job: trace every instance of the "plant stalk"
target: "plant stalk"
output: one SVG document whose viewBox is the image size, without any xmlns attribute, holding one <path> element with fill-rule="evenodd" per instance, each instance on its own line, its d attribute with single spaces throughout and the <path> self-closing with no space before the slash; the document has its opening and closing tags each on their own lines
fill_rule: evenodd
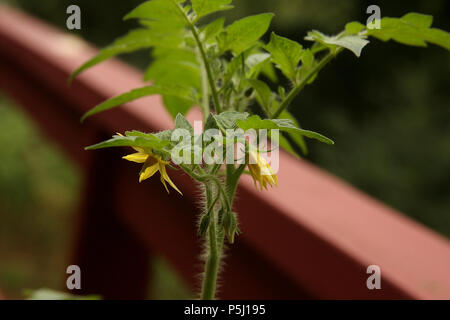
<svg viewBox="0 0 450 320">
<path fill-rule="evenodd" d="M 342 51 L 342 48 L 338 48 L 331 51 L 313 68 L 311 70 L 305 78 L 295 87 L 291 90 L 286 98 L 285 98 L 271 118 L 275 119 L 279 117 L 284 110 L 288 107 L 293 100 L 301 91 L 306 85 L 311 78 L 317 73 L 335 57 L 338 53 Z"/>
<path fill-rule="evenodd" d="M 208 59 L 203 44 L 200 39 L 199 35 L 194 23 L 188 16 L 181 6 L 174 0 L 172 2 L 178 9 L 180 13 L 186 21 L 187 25 L 191 31 L 191 32 L 194 37 L 202 58 L 206 72 L 212 95 L 215 109 L 216 113 L 218 114 L 222 112 L 222 109 L 219 100 L 219 96 L 215 84 L 214 79 Z"/>
<path fill-rule="evenodd" d="M 213 210 L 208 229 L 209 233 L 208 232 L 207 256 L 205 264 L 205 268 L 201 296 L 201 300 L 214 300 L 215 296 L 217 283 L 220 255 L 218 248 L 217 240 L 216 227 L 216 216 L 214 208 Z M 207 207 L 211 206 L 212 197 L 212 193 L 209 184 L 205 183 L 206 193 Z"/>
</svg>

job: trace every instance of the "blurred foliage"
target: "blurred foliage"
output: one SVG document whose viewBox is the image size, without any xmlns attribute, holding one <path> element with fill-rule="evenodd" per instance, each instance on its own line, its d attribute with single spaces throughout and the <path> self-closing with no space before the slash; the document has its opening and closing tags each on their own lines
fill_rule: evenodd
<svg viewBox="0 0 450 320">
<path fill-rule="evenodd" d="M 0 137 L 0 199 L 0 286 L 8 296 L 18 298 L 23 287 L 58 286 L 64 282 L 65 269 L 64 262 L 67 257 L 63 253 L 67 247 L 71 226 L 70 213 L 75 205 L 78 192 L 79 179 L 76 171 L 65 158 L 60 155 L 50 143 L 38 135 L 34 125 L 17 108 L 13 108 L 0 95 L 0 127 L 2 131 Z M 39 277 L 35 276 L 39 269 Z"/>
<path fill-rule="evenodd" d="M 66 158 L 40 134 L 36 127 L 17 106 L 0 94 L 0 127 L 3 132 L 0 137 L 0 211 L 0 287 L 7 298 L 23 298 L 23 288 L 62 288 L 66 280 L 66 270 L 72 230 L 73 213 L 78 204 L 79 189 L 81 185 L 80 176 L 73 164 Z M 153 283 L 148 295 L 155 299 L 183 299 L 190 298 L 192 294 L 167 264 L 161 259 L 155 258 L 152 265 Z M 37 291 L 27 290 L 24 296 L 33 299 L 70 299 L 70 297 L 62 297 L 58 292 L 47 289 L 42 289 Z M 14 135 L 14 143 L 9 139 Z"/>
<path fill-rule="evenodd" d="M 96 295 L 86 295 L 88 296 L 72 295 L 67 293 L 46 288 L 36 290 L 32 290 L 28 289 L 23 292 L 27 300 L 101 300 L 101 297 Z"/>
<path fill-rule="evenodd" d="M 404 47 L 395 43 L 385 44 L 374 40 L 358 60 L 350 53 L 343 54 L 320 74 L 319 79 L 298 97 L 291 108 L 305 128 L 313 128 L 332 138 L 337 144 L 333 147 L 310 142 L 308 159 L 395 208 L 450 238 L 450 76 L 450 55 L 443 49 L 433 46 L 427 49 Z M 76 197 L 78 184 L 75 172 L 50 146 L 37 136 L 29 121 L 25 121 L 20 113 L 7 107 L 0 102 L 0 126 L 5 133 L 0 135 L 0 198 L 0 287 L 13 291 L 22 287 L 57 286 L 63 280 L 55 279 L 53 273 L 63 276 L 61 254 L 69 225 L 67 218 Z M 234 0 L 236 9 L 226 12 L 228 21 L 242 16 L 269 11 L 274 12 L 273 30 L 279 34 L 301 41 L 306 32 L 313 28 L 332 34 L 340 31 L 346 22 L 356 20 L 363 22 L 369 17 L 365 12 L 368 5 L 379 4 L 382 16 L 399 16 L 412 11 L 434 15 L 434 26 L 450 31 L 450 1 L 444 0 L 359 1 L 309 0 Z M 12 3 L 61 28 L 65 29 L 66 9 L 69 4 L 78 4 L 82 10 L 82 30 L 73 32 L 100 46 L 108 44 L 134 26 L 132 22 L 121 22 L 122 17 L 142 0 L 113 1 L 103 0 L 55 0 L 51 1 L 15 0 Z M 187 291 L 179 289 L 179 283 L 161 262 L 157 263 L 158 294 L 162 293 L 164 298 L 183 297 Z M 149 52 L 125 56 L 126 60 L 139 67 L 145 67 Z M 37 268 L 44 273 L 37 277 L 33 273 Z M 14 143 L 10 142 L 9 134 L 15 135 Z"/>
</svg>

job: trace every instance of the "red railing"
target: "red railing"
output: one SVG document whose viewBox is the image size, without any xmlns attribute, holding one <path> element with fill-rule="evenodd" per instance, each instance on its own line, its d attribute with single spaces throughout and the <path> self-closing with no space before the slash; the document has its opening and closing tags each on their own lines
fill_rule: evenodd
<svg viewBox="0 0 450 320">
<path fill-rule="evenodd" d="M 159 97 L 148 97 L 95 117 L 81 125 L 79 119 L 84 112 L 101 101 L 141 85 L 141 73 L 117 60 L 106 62 L 80 76 L 69 89 L 66 79 L 75 68 L 96 53 L 95 49 L 83 42 L 13 9 L 0 5 L 0 90 L 15 98 L 51 140 L 58 144 L 80 168 L 84 176 L 83 198 L 78 211 L 72 259 L 68 263 L 81 265 L 83 293 L 99 293 L 108 298 L 144 298 L 148 282 L 149 258 L 155 253 L 164 256 L 193 289 L 199 286 L 198 274 L 201 270 L 200 243 L 195 233 L 197 205 L 195 185 L 183 174 L 172 177 L 184 192 L 183 198 L 175 193 L 167 195 L 156 179 L 139 185 L 136 176 L 136 168 L 119 158 L 126 150 L 84 151 L 84 147 L 128 129 L 154 131 L 171 127 L 171 119 L 163 108 Z M 237 206 L 242 234 L 227 254 L 219 296 L 223 298 L 330 298 L 393 299 L 412 298 L 417 299 L 450 298 L 450 244 L 447 240 L 305 161 L 299 161 L 282 152 L 280 158 L 279 187 L 268 192 L 257 191 L 248 177 L 239 185 Z M 382 290 L 369 290 L 366 286 L 366 267 L 373 264 L 381 267 Z M 198 118 L 199 112 L 195 110 L 188 115 L 190 119 Z"/>
</svg>

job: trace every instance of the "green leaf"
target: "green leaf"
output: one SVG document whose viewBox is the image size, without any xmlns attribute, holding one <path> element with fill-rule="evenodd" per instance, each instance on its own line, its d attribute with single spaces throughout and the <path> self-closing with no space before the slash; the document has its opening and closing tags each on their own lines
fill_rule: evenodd
<svg viewBox="0 0 450 320">
<path fill-rule="evenodd" d="M 245 52 L 240 53 L 242 54 L 237 55 L 231 59 L 231 61 L 227 64 L 224 76 L 225 83 L 226 82 L 230 81 L 237 71 L 242 65 L 242 63 L 243 59 L 245 60 L 245 56 L 244 58 L 242 57 L 246 55 L 245 54 Z"/>
<path fill-rule="evenodd" d="M 233 1 L 231 0 L 191 0 L 192 6 L 193 9 L 197 16 L 197 18 L 200 18 L 209 14 L 219 11 L 229 10 L 229 9 L 233 8 L 233 6 L 229 4 Z"/>
<path fill-rule="evenodd" d="M 303 53 L 301 57 L 302 65 L 303 66 L 307 68 L 309 68 L 313 67 L 315 60 L 314 55 L 310 49 L 305 49 L 307 50 L 303 50 Z"/>
<path fill-rule="evenodd" d="M 231 111 L 227 111 L 215 116 L 214 117 L 214 118 L 219 128 L 223 130 L 231 129 L 235 129 L 236 127 L 236 122 L 240 120 L 244 120 L 248 117 L 248 113 L 244 112 Z"/>
<path fill-rule="evenodd" d="M 283 136 L 284 135 L 279 135 L 279 146 L 286 151 L 297 158 L 300 158 L 299 154 L 295 151 L 288 139 Z"/>
<path fill-rule="evenodd" d="M 163 0 L 152 0 L 143 3 L 134 9 L 124 17 L 124 20 L 132 19 L 133 18 L 142 19 L 171 22 L 180 23 L 186 23 L 183 13 L 179 9 L 177 3 L 183 1 Z"/>
<path fill-rule="evenodd" d="M 147 138 L 152 139 L 155 135 L 151 133 L 146 133 L 136 130 L 130 130 L 132 131 L 127 131 L 125 132 L 125 136 L 134 136 Z"/>
<path fill-rule="evenodd" d="M 361 35 L 345 35 L 345 33 L 335 36 L 328 36 L 320 32 L 315 30 L 308 33 L 308 36 L 304 38 L 310 41 L 317 41 L 323 44 L 328 47 L 333 48 L 337 46 L 345 48 L 352 51 L 358 58 L 361 54 L 362 49 L 370 42 Z"/>
<path fill-rule="evenodd" d="M 278 82 L 278 77 L 276 73 L 275 69 L 272 63 L 268 60 L 266 60 L 261 66 L 261 73 L 268 78 L 271 82 L 276 83 Z"/>
<path fill-rule="evenodd" d="M 163 86 L 176 84 L 183 87 L 191 87 L 195 91 L 199 92 L 201 89 L 201 70 L 197 60 L 195 54 L 186 50 L 183 54 L 181 50 L 172 51 L 174 50 L 166 50 L 167 54 L 165 56 L 157 57 L 155 61 L 149 66 L 145 73 L 144 77 L 144 81 L 151 80 L 157 85 Z"/>
<path fill-rule="evenodd" d="M 87 295 L 83 296 L 79 295 L 74 295 L 64 292 L 54 290 L 46 288 L 40 288 L 42 289 L 32 290 L 28 289 L 24 290 L 24 294 L 27 300 L 101 300 L 101 297 L 98 295 Z"/>
<path fill-rule="evenodd" d="M 203 38 L 204 41 L 207 41 L 211 39 L 216 37 L 220 32 L 222 32 L 225 20 L 226 19 L 222 17 L 222 18 L 217 19 L 205 26 L 201 29 L 201 34 Z"/>
<path fill-rule="evenodd" d="M 257 94 L 257 99 L 262 108 L 267 112 L 271 110 L 272 92 L 269 86 L 264 82 L 260 80 L 254 79 L 249 79 L 247 80 L 250 84 L 255 90 Z"/>
<path fill-rule="evenodd" d="M 279 36 L 272 32 L 270 42 L 264 48 L 271 53 L 273 61 L 281 70 L 285 76 L 289 79 L 293 81 L 295 80 L 296 70 L 301 57 L 303 52 L 302 46 L 298 43 L 289 39 Z"/>
<path fill-rule="evenodd" d="M 432 16 L 415 13 L 409 13 L 400 18 L 394 18 L 386 17 L 380 20 L 381 25 L 381 29 L 368 29 L 367 34 L 383 41 L 393 40 L 406 45 L 425 47 L 427 46 L 427 42 L 440 46 L 450 51 L 450 34 L 440 29 L 430 28 L 433 20 Z"/>
<path fill-rule="evenodd" d="M 159 43 L 158 40 L 150 30 L 146 29 L 138 29 L 130 31 L 126 36 L 117 39 L 112 45 L 108 46 L 101 50 L 96 56 L 85 63 L 74 72 L 70 77 L 69 81 L 71 81 L 78 75 L 85 70 L 94 66 L 108 59 L 120 54 L 129 53 L 138 50 L 142 49 L 149 48 Z"/>
<path fill-rule="evenodd" d="M 364 39 L 360 36 L 354 35 L 349 35 L 347 36 L 340 37 L 336 39 L 327 40 L 326 43 L 330 44 L 334 44 L 347 49 L 351 51 L 358 57 L 360 57 L 362 49 L 370 42 L 368 40 Z"/>
<path fill-rule="evenodd" d="M 191 90 L 185 92 L 186 96 L 169 94 L 163 94 L 163 102 L 166 109 L 173 118 L 179 113 L 186 114 L 195 103 L 194 99 L 201 90 L 201 72 L 195 51 L 188 48 L 178 48 L 172 49 L 156 47 L 153 52 L 154 61 L 145 72 L 144 80 L 153 80 L 153 84 L 165 87 L 170 87 L 175 83 L 182 87 Z"/>
<path fill-rule="evenodd" d="M 169 141 L 170 143 L 171 139 L 173 130 L 165 130 L 152 134 L 161 140 L 165 141 Z"/>
<path fill-rule="evenodd" d="M 292 120 L 288 119 L 266 119 L 262 120 L 259 116 L 256 115 L 249 117 L 245 120 L 238 119 L 236 122 L 237 126 L 244 130 L 253 129 L 257 130 L 260 129 L 277 129 L 281 131 L 293 133 L 299 133 L 306 137 L 315 139 L 328 144 L 335 144 L 332 140 L 318 133 L 312 131 L 301 129 L 295 126 Z"/>
<path fill-rule="evenodd" d="M 235 22 L 227 27 L 224 33 L 221 34 L 220 43 L 221 51 L 231 50 L 236 56 L 252 46 L 261 36 L 265 34 L 269 27 L 271 21 L 274 15 L 271 12 L 247 17 Z"/>
<path fill-rule="evenodd" d="M 249 54 L 246 58 L 245 61 L 246 69 L 246 74 L 247 78 L 255 77 L 256 78 L 263 69 L 266 62 L 268 62 L 271 56 L 267 53 L 258 52 L 258 53 Z"/>
<path fill-rule="evenodd" d="M 157 94 L 179 96 L 183 98 L 189 97 L 191 93 L 188 89 L 178 86 L 158 86 L 148 86 L 136 89 L 113 98 L 109 99 L 93 108 L 83 115 L 81 120 L 84 121 L 88 117 L 98 113 L 104 111 L 117 107 L 123 104 L 146 96 L 151 95 Z"/>
<path fill-rule="evenodd" d="M 295 145 L 299 147 L 302 152 L 306 155 L 308 154 L 308 150 L 304 137 L 301 132 L 295 132 L 289 132 L 287 133 L 288 135 L 292 140 Z M 288 119 L 291 120 L 295 127 L 301 128 L 301 127 L 296 118 L 289 113 L 289 112 L 285 110 L 281 113 L 280 117 L 284 119 Z"/>
<path fill-rule="evenodd" d="M 162 85 L 169 85 L 175 83 L 181 86 L 188 87 L 192 87 L 198 90 L 201 88 L 201 74 L 199 66 L 195 64 L 183 61 L 176 61 L 169 59 L 158 59 L 152 63 L 145 73 L 144 80 L 154 80 L 155 84 Z"/>
<path fill-rule="evenodd" d="M 365 29 L 366 27 L 362 24 L 358 22 L 349 22 L 351 23 L 347 23 L 345 27 L 345 31 L 349 34 L 353 34 L 354 35 L 359 33 Z"/>
<path fill-rule="evenodd" d="M 297 81 L 302 81 L 307 77 L 311 74 L 310 73 L 316 65 L 317 63 L 314 56 L 313 51 L 310 49 L 305 49 L 303 52 L 301 59 L 302 63 L 301 67 L 297 69 Z M 318 72 L 317 72 L 312 75 L 312 76 L 307 82 L 307 84 L 310 84 L 315 81 L 315 80 L 318 76 Z"/>
<path fill-rule="evenodd" d="M 426 15 L 412 12 L 405 15 L 400 19 L 403 20 L 403 21 L 420 28 L 430 28 L 433 22 L 433 16 L 429 15 Z"/>
<path fill-rule="evenodd" d="M 168 112 L 172 117 L 173 118 L 175 118 L 178 113 L 185 114 L 192 108 L 195 104 L 193 100 L 185 99 L 177 96 L 171 95 L 163 95 L 163 103 L 165 107 Z"/>
<path fill-rule="evenodd" d="M 208 116 L 208 117 L 204 126 L 204 131 L 208 130 L 209 129 L 218 129 L 218 126 L 213 114 L 210 113 Z"/>
<path fill-rule="evenodd" d="M 194 130 L 192 126 L 189 122 L 183 115 L 179 113 L 176 117 L 175 120 L 175 128 L 178 129 L 184 129 L 189 131 L 192 136 L 194 134 Z"/>
<path fill-rule="evenodd" d="M 131 135 L 127 136 L 119 135 L 115 135 L 110 139 L 91 146 L 85 148 L 85 150 L 93 150 L 112 147 L 125 147 L 123 146 L 132 147 L 148 148 L 152 149 L 161 150 L 170 143 L 167 141 L 163 141 L 155 136 L 156 135 L 146 134 L 145 136 L 139 135 Z"/>
</svg>

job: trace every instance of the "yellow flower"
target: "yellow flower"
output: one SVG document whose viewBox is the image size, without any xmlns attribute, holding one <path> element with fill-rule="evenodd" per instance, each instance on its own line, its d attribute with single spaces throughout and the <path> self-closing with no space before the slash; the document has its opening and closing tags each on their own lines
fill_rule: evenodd
<svg viewBox="0 0 450 320">
<path fill-rule="evenodd" d="M 169 164 L 167 161 L 162 160 L 160 156 L 154 154 L 141 148 L 133 147 L 137 152 L 123 157 L 123 159 L 134 162 L 144 164 L 140 172 L 139 183 L 151 177 L 158 171 L 160 172 L 160 178 L 161 182 L 169 194 L 169 190 L 166 184 L 166 182 L 171 186 L 178 192 L 182 194 L 181 192 L 175 185 L 168 175 L 165 166 Z"/>
<path fill-rule="evenodd" d="M 256 186 L 258 182 L 262 191 L 263 188 L 267 190 L 267 186 L 277 186 L 277 177 L 275 173 L 271 167 L 268 163 L 258 152 L 254 151 L 250 151 L 247 157 L 247 162 L 248 168 Z"/>
</svg>

